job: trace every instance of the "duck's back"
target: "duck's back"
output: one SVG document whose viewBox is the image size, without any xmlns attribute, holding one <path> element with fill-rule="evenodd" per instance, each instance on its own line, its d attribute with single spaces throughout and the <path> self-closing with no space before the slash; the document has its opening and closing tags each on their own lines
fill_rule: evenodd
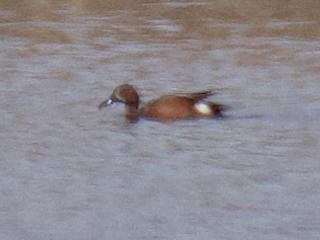
<svg viewBox="0 0 320 240">
<path fill-rule="evenodd" d="M 194 117 L 196 113 L 194 107 L 195 101 L 189 98 L 181 96 L 170 95 L 166 95 L 154 100 L 147 104 L 141 109 L 141 113 L 143 117 L 158 120 L 173 120 Z"/>
</svg>

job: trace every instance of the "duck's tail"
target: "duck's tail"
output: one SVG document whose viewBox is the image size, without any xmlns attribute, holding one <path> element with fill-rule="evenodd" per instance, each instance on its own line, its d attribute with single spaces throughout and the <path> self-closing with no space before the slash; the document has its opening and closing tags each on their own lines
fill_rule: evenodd
<svg viewBox="0 0 320 240">
<path fill-rule="evenodd" d="M 214 117 L 223 117 L 225 116 L 225 112 L 230 109 L 231 109 L 231 107 L 227 105 L 216 103 L 210 102 L 206 103 L 208 104 L 212 112 Z"/>
</svg>

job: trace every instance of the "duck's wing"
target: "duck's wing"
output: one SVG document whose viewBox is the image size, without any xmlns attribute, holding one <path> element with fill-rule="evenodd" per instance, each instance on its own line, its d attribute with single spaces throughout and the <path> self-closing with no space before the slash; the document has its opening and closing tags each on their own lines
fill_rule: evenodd
<svg viewBox="0 0 320 240">
<path fill-rule="evenodd" d="M 199 101 L 208 97 L 217 93 L 212 90 L 204 90 L 206 91 L 192 92 L 182 92 L 174 94 L 175 96 L 184 97 L 190 99 L 194 101 Z"/>
</svg>

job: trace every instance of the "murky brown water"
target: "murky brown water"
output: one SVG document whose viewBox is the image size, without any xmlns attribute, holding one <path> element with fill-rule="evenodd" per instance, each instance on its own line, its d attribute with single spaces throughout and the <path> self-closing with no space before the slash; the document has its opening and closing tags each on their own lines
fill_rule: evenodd
<svg viewBox="0 0 320 240">
<path fill-rule="evenodd" d="M 80 1 L 0 0 L 0 177 L 0 240 L 33 239 L 248 239 L 320 239 L 320 148 L 319 143 L 320 93 L 320 2 L 315 0 L 303 1 L 136 1 L 112 1 L 86 0 Z M 114 87 L 126 81 L 136 85 L 145 101 L 163 93 L 217 88 L 222 93 L 211 99 L 232 105 L 229 119 L 189 121 L 166 124 L 143 120 L 133 125 L 128 125 L 123 118 L 123 109 L 121 105 L 98 112 L 97 105 L 109 95 Z"/>
</svg>

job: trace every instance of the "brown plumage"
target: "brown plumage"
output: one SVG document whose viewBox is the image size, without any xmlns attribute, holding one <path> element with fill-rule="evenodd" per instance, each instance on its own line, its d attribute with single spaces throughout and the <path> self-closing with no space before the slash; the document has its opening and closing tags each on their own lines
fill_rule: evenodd
<svg viewBox="0 0 320 240">
<path fill-rule="evenodd" d="M 186 93 L 168 94 L 151 101 L 139 109 L 140 100 L 137 92 L 134 87 L 128 84 L 124 84 L 115 88 L 110 98 L 106 100 L 99 105 L 99 109 L 107 106 L 115 102 L 123 102 L 126 106 L 126 118 L 132 122 L 137 121 L 140 116 L 149 119 L 159 121 L 171 121 L 183 119 L 210 117 L 214 117 L 221 116 L 222 111 L 225 110 L 226 106 L 211 102 L 204 101 L 204 99 L 214 94 L 212 90 L 198 92 Z"/>
</svg>

